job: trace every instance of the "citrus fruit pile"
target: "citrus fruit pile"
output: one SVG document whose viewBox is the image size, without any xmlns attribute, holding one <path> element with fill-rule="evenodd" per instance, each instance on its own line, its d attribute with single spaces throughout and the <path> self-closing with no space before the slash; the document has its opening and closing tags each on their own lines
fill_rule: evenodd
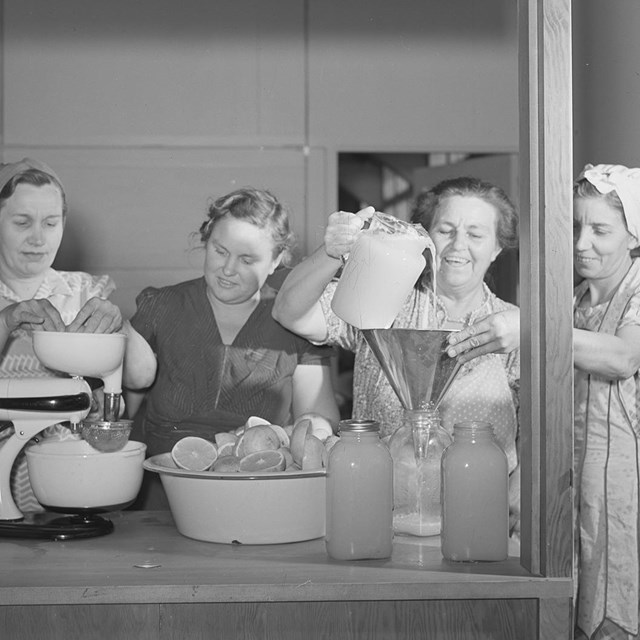
<svg viewBox="0 0 640 640">
<path fill-rule="evenodd" d="M 172 459 L 179 468 L 192 471 L 207 471 L 252 473 L 257 472 L 310 471 L 326 467 L 328 452 L 338 439 L 327 419 L 317 413 L 306 413 L 299 417 L 294 424 L 283 427 L 258 417 L 250 417 L 245 424 L 232 431 L 216 433 L 213 441 L 191 435 L 181 439 L 174 446 L 171 452 Z"/>
</svg>

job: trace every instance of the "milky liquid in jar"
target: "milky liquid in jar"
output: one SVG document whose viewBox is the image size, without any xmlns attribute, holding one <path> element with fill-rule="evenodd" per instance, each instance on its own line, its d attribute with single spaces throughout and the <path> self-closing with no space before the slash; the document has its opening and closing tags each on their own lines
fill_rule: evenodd
<svg viewBox="0 0 640 640">
<path fill-rule="evenodd" d="M 508 500 L 508 463 L 505 453 L 494 438 L 492 424 L 484 422 L 462 422 L 454 425 L 454 442 L 445 451 L 442 458 L 442 526 L 441 549 L 445 559 L 456 561 L 497 561 L 506 559 L 508 554 L 509 507 Z"/>
<path fill-rule="evenodd" d="M 431 241 L 425 231 L 423 236 L 401 221 L 396 221 L 397 225 L 405 225 L 408 230 L 390 233 L 379 227 L 372 227 L 362 232 L 356 241 L 345 265 L 332 300 L 332 310 L 344 321 L 360 329 L 387 328 L 391 326 L 424 268 L 426 263 L 423 253 Z"/>
<path fill-rule="evenodd" d="M 378 422 L 363 420 L 345 420 L 340 423 L 339 430 L 340 438 L 330 451 L 327 468 L 326 534 L 325 538 L 327 554 L 333 559 L 342 560 L 377 559 L 390 557 L 392 550 L 393 528 L 393 462 L 387 446 L 380 440 Z"/>
</svg>

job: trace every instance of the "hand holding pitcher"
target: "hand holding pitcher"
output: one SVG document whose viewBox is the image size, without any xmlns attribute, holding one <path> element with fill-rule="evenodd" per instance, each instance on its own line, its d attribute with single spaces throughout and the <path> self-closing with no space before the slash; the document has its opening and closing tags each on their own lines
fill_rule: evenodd
<svg viewBox="0 0 640 640">
<path fill-rule="evenodd" d="M 361 210 L 356 214 L 350 212 L 340 211 L 333 213 L 329 217 L 327 226 L 325 230 L 324 243 L 326 253 L 331 257 L 344 260 L 351 250 L 361 231 L 372 217 L 375 211 L 374 207 L 369 206 Z"/>
</svg>

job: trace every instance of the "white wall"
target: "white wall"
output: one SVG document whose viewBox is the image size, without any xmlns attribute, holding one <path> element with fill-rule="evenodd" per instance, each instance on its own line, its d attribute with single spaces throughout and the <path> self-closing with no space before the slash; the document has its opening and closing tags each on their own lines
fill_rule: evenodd
<svg viewBox="0 0 640 640">
<path fill-rule="evenodd" d="M 3 0 L 1 158 L 8 162 L 28 155 L 48 161 L 64 180 L 70 205 L 70 218 L 58 266 L 111 274 L 119 285 L 114 299 L 128 316 L 134 309 L 135 296 L 146 284 L 163 285 L 200 274 L 199 252 L 190 251 L 190 236 L 204 217 L 208 199 L 245 184 L 269 188 L 291 206 L 303 253 L 319 243 L 326 216 L 337 204 L 337 151 L 516 151 L 518 136 L 516 3 L 511 0 L 474 1 L 398 0 L 137 0 Z"/>
</svg>

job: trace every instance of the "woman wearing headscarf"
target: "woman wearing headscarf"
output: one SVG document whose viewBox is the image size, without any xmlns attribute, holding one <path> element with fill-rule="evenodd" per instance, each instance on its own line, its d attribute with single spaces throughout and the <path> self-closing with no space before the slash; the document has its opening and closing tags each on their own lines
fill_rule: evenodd
<svg viewBox="0 0 640 640">
<path fill-rule="evenodd" d="M 574 264 L 576 272 L 583 280 L 574 290 L 574 396 L 575 440 L 574 444 L 577 527 L 577 638 L 638 638 L 639 579 L 639 493 L 640 457 L 638 449 L 640 402 L 640 261 L 633 252 L 640 244 L 640 170 L 617 165 L 587 165 L 574 185 Z"/>
<path fill-rule="evenodd" d="M 120 330 L 122 321 L 119 309 L 106 299 L 116 287 L 109 276 L 94 277 L 86 273 L 53 270 L 52 264 L 60 246 L 66 219 L 66 199 L 61 181 L 52 169 L 42 162 L 27 158 L 18 162 L 0 165 L 0 377 L 48 377 L 58 375 L 42 366 L 33 350 L 31 332 L 37 330 L 109 333 Z M 12 492 L 18 508 L 24 512 L 42 510 L 31 491 L 24 454 L 17 459 L 12 476 Z M 0 423 L 0 447 L 11 433 L 12 426 Z"/>
</svg>

